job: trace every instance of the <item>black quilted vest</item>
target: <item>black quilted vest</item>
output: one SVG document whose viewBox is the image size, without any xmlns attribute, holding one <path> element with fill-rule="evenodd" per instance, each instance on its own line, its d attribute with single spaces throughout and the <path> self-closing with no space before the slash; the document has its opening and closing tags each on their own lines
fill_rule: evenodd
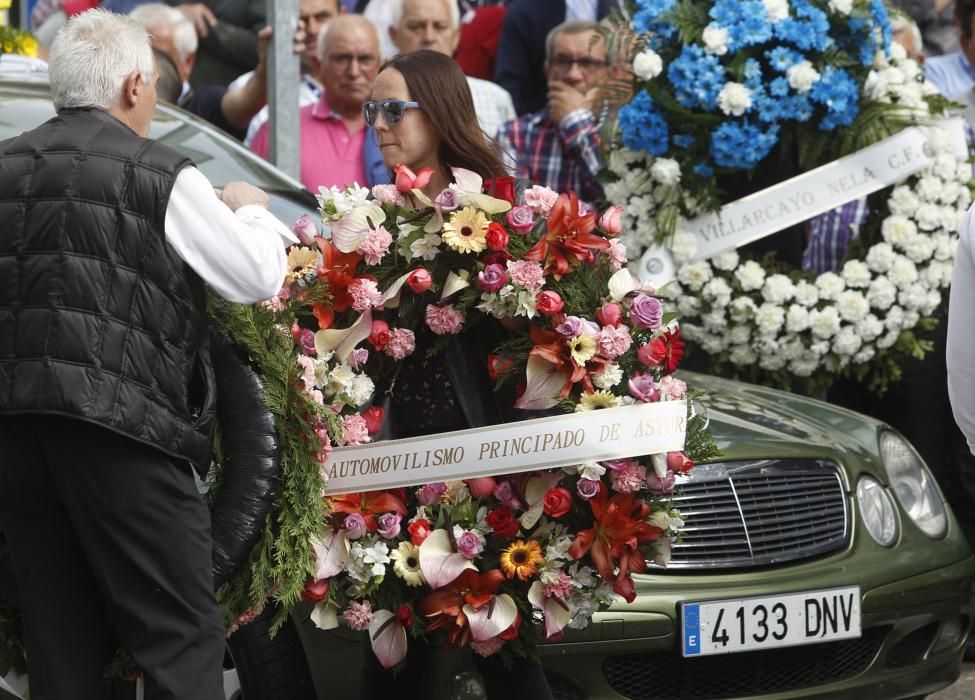
<svg viewBox="0 0 975 700">
<path fill-rule="evenodd" d="M 21 413 L 60 414 L 87 420 L 192 462 L 201 471 L 208 464 L 211 446 L 213 385 L 205 342 L 207 327 L 203 283 L 164 239 L 165 212 L 177 173 L 191 162 L 163 145 L 142 138 L 108 114 L 98 109 L 66 109 L 38 128 L 0 143 L 0 415 Z"/>
</svg>

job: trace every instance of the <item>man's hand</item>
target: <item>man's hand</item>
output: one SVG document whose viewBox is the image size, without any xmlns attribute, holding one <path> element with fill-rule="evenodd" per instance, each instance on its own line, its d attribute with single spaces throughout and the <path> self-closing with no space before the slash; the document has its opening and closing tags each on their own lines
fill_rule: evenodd
<svg viewBox="0 0 975 700">
<path fill-rule="evenodd" d="M 269 205 L 269 199 L 267 194 L 263 191 L 243 181 L 232 181 L 224 186 L 220 195 L 221 200 L 232 210 L 234 211 L 246 205 L 257 204 L 267 209 Z"/>
<path fill-rule="evenodd" d="M 584 109 L 591 112 L 599 94 L 599 88 L 593 88 L 584 94 L 576 88 L 561 81 L 553 81 L 549 83 L 548 96 L 548 104 L 551 118 L 556 124 L 560 124 L 569 114 L 580 109 Z"/>
<path fill-rule="evenodd" d="M 209 29 L 217 24 L 218 20 L 209 7 L 202 3 L 189 3 L 182 4 L 177 7 L 193 25 L 199 38 L 204 38 L 208 36 Z"/>
</svg>

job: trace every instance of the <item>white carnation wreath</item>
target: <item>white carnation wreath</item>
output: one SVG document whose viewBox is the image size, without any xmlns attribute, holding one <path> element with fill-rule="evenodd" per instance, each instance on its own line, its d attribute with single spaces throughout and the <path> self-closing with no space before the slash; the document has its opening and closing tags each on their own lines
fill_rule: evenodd
<svg viewBox="0 0 975 700">
<path fill-rule="evenodd" d="M 919 332 L 935 326 L 932 315 L 943 303 L 950 283 L 959 227 L 971 200 L 972 167 L 954 154 L 947 132 L 933 126 L 929 144 L 934 152 L 933 163 L 889 189 L 883 213 L 871 210 L 861 232 L 877 228 L 877 215 L 884 215 L 872 246 L 854 240 L 840 270 L 817 275 L 804 271 L 774 272 L 732 250 L 695 262 L 696 238 L 678 222 L 676 232 L 665 244 L 677 264 L 676 283 L 669 286 L 682 316 L 682 333 L 711 356 L 712 369 L 755 380 L 773 381 L 788 388 L 800 376 L 811 391 L 823 390 L 839 375 L 869 379 L 871 388 L 881 390 L 899 375 L 899 363 L 906 355 L 921 356 L 931 345 L 919 339 Z M 605 187 L 608 200 L 624 204 L 622 240 L 634 262 L 660 235 L 649 215 L 681 179 L 678 163 L 621 147 L 609 154 L 609 168 L 618 179 Z M 924 97 L 936 91 L 922 79 L 920 66 L 894 43 L 889 59 L 878 53 L 862 96 L 910 109 L 918 124 L 931 124 L 933 116 Z M 686 209 L 703 213 L 690 192 L 682 192 Z M 882 200 L 870 199 L 874 210 Z"/>
</svg>

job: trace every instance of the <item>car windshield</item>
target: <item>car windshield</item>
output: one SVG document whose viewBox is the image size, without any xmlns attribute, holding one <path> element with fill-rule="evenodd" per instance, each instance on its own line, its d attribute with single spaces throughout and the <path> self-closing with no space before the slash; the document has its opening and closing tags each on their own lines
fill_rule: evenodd
<svg viewBox="0 0 975 700">
<path fill-rule="evenodd" d="M 216 187 L 221 187 L 230 181 L 243 180 L 266 191 L 271 201 L 270 210 L 288 226 L 303 214 L 315 215 L 315 198 L 297 182 L 274 168 L 219 130 L 171 105 L 160 103 L 157 108 L 150 133 L 150 137 L 189 157 Z M 55 114 L 47 85 L 0 81 L 0 140 L 11 138 L 48 120 Z"/>
</svg>

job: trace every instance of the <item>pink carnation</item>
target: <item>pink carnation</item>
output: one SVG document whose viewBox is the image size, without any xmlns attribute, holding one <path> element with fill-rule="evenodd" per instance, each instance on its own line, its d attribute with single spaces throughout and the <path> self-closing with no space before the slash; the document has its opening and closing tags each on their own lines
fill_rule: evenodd
<svg viewBox="0 0 975 700">
<path fill-rule="evenodd" d="M 396 328 L 389 331 L 389 340 L 382 350 L 389 356 L 396 360 L 401 360 L 413 353 L 415 349 L 415 336 L 412 330 L 401 328 Z"/>
<path fill-rule="evenodd" d="M 450 305 L 438 306 L 432 304 L 427 306 L 425 316 L 425 320 L 428 327 L 437 335 L 451 335 L 456 334 L 460 331 L 464 321 L 464 317 L 462 313 Z"/>
<path fill-rule="evenodd" d="M 315 455 L 315 459 L 320 463 L 324 463 L 328 458 L 332 449 L 331 441 L 326 428 L 319 418 L 314 428 L 315 434 L 319 442 L 319 448 Z"/>
<path fill-rule="evenodd" d="M 398 192 L 394 184 L 381 184 L 372 186 L 371 192 L 373 196 L 378 202 L 401 207 L 405 207 L 407 203 L 402 194 Z"/>
<path fill-rule="evenodd" d="M 525 191 L 524 196 L 525 204 L 531 207 L 543 216 L 548 216 L 551 210 L 558 198 L 558 193 L 544 186 L 535 185 Z"/>
<path fill-rule="evenodd" d="M 671 375 L 667 375 L 660 380 L 658 387 L 668 400 L 678 400 L 683 399 L 686 395 L 687 387 L 686 383 L 676 378 Z"/>
<path fill-rule="evenodd" d="M 606 252 L 607 256 L 609 257 L 611 270 L 616 271 L 620 270 L 628 261 L 628 256 L 625 246 L 618 240 L 610 240 L 610 245 Z"/>
<path fill-rule="evenodd" d="M 631 493 L 639 491 L 643 486 L 646 480 L 646 468 L 630 461 L 625 469 L 610 472 L 612 486 L 615 491 L 623 493 Z"/>
<path fill-rule="evenodd" d="M 378 289 L 377 283 L 373 280 L 362 278 L 358 278 L 348 285 L 348 291 L 352 299 L 352 306 L 356 311 L 363 312 L 373 307 L 377 308 L 382 305 L 382 295 Z"/>
<path fill-rule="evenodd" d="M 351 602 L 343 613 L 343 618 L 352 630 L 359 631 L 367 630 L 373 616 L 370 601 L 366 600 L 361 602 L 355 601 Z"/>
<path fill-rule="evenodd" d="M 314 388 L 315 380 L 315 360 L 307 355 L 299 355 L 297 359 L 297 364 L 301 370 L 300 374 L 300 378 L 304 385 L 305 390 L 309 391 Z"/>
<path fill-rule="evenodd" d="M 536 291 L 540 289 L 544 286 L 545 281 L 543 269 L 541 265 L 532 261 L 508 261 L 507 266 L 511 281 L 524 288 L 531 291 Z"/>
<path fill-rule="evenodd" d="M 370 439 L 366 420 L 359 414 L 343 417 L 342 430 L 342 443 L 345 445 L 356 445 L 370 442 Z"/>
<path fill-rule="evenodd" d="M 276 295 L 261 303 L 264 307 L 275 313 L 280 313 L 284 308 L 284 300 L 280 295 Z"/>
<path fill-rule="evenodd" d="M 357 252 L 362 255 L 368 265 L 377 265 L 388 251 L 392 241 L 392 236 L 384 227 L 380 226 L 367 232 L 359 246 Z"/>
<path fill-rule="evenodd" d="M 488 657 L 498 652 L 504 645 L 506 641 L 499 637 L 495 637 L 484 641 L 471 641 L 471 647 L 474 651 L 474 652 L 483 657 Z"/>
<path fill-rule="evenodd" d="M 560 570 L 558 573 L 558 580 L 545 585 L 544 594 L 547 597 L 553 597 L 566 602 L 571 596 L 575 587 L 573 583 L 573 579 L 564 572 Z"/>
<path fill-rule="evenodd" d="M 611 326 L 604 326 L 597 335 L 597 342 L 600 356 L 610 359 L 614 359 L 625 353 L 631 347 L 632 341 L 628 328 L 624 326 L 615 327 Z"/>
</svg>

